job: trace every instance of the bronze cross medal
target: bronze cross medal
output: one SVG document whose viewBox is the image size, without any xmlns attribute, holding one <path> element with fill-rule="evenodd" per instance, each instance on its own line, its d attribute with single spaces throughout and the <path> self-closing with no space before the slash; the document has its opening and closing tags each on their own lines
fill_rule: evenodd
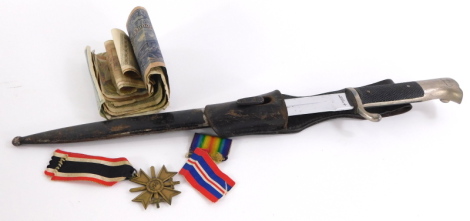
<svg viewBox="0 0 470 221">
<path fill-rule="evenodd" d="M 144 191 L 132 200 L 134 202 L 141 202 L 145 209 L 146 209 L 149 204 L 156 204 L 157 208 L 160 208 L 160 202 L 165 202 L 171 205 L 172 197 L 173 197 L 181 193 L 181 192 L 174 189 L 174 186 L 180 183 L 179 181 L 173 181 L 173 177 L 178 173 L 176 172 L 168 172 L 165 166 L 163 166 L 157 176 L 154 168 L 152 165 L 151 170 L 151 178 L 141 169 L 137 175 L 130 179 L 132 182 L 143 185 L 142 187 L 138 187 L 130 189 L 130 192 L 137 192 Z"/>
</svg>

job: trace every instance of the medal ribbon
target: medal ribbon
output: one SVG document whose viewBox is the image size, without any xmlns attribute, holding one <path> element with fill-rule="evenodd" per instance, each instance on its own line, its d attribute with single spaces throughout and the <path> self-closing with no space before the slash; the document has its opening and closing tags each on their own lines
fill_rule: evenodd
<svg viewBox="0 0 470 221">
<path fill-rule="evenodd" d="M 235 182 L 218 168 L 214 161 L 210 158 L 209 154 L 203 149 L 199 148 L 195 148 L 194 152 L 180 171 L 179 174 L 183 175 L 190 184 L 212 202 L 217 202 L 221 198 L 228 193 L 228 192 L 235 184 Z"/>
<path fill-rule="evenodd" d="M 68 181 L 77 180 L 90 181 L 109 186 L 116 184 L 117 182 L 129 179 L 133 176 L 135 170 L 126 158 L 110 158 L 67 152 L 57 149 L 54 153 L 45 172 L 46 175 L 51 176 L 51 180 L 57 180 Z"/>
<path fill-rule="evenodd" d="M 193 154 L 196 148 L 201 148 L 208 152 L 208 153 L 213 160 L 218 163 L 224 161 L 228 160 L 228 154 L 229 154 L 232 141 L 231 139 L 224 138 L 208 135 L 203 134 L 195 133 L 189 151 L 189 155 Z"/>
</svg>

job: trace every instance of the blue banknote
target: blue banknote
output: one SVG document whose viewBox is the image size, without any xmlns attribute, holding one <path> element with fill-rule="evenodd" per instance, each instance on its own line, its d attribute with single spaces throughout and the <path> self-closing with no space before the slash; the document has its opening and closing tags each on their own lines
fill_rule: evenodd
<svg viewBox="0 0 470 221">
<path fill-rule="evenodd" d="M 127 23 L 127 29 L 131 43 L 133 47 L 137 62 L 139 66 L 141 72 L 144 76 L 149 71 L 148 69 L 151 64 L 156 62 L 160 63 L 164 62 L 160 48 L 152 25 L 148 14 L 144 7 L 138 7 L 133 10 L 129 16 Z"/>
</svg>

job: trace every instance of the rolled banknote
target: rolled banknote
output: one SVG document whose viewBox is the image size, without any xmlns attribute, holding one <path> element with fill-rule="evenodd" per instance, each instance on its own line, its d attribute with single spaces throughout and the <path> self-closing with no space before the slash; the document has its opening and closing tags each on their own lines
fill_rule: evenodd
<svg viewBox="0 0 470 221">
<path fill-rule="evenodd" d="M 151 94 L 150 95 L 146 89 L 139 89 L 136 93 L 123 96 L 118 94 L 113 82 L 112 81 L 112 77 L 107 59 L 106 53 L 101 53 L 95 54 L 88 45 L 86 49 L 87 62 L 89 66 L 90 75 L 95 89 L 98 107 L 100 111 L 100 115 L 108 119 L 127 117 L 145 114 L 156 113 L 168 105 L 168 98 L 163 95 L 163 82 L 159 82 L 155 87 L 156 88 L 155 93 Z"/>
<path fill-rule="evenodd" d="M 155 83 L 159 77 L 165 84 L 165 89 L 167 95 L 169 96 L 168 79 L 163 58 L 153 27 L 146 9 L 142 7 L 136 7 L 130 14 L 126 25 L 130 40 L 134 50 L 137 62 L 138 62 L 140 69 L 143 74 L 143 79 L 150 93 L 153 93 L 151 86 Z"/>
<path fill-rule="evenodd" d="M 127 71 L 127 73 L 122 70 L 121 65 L 118 58 L 118 54 L 116 50 L 115 44 L 113 40 L 109 40 L 104 43 L 106 50 L 106 55 L 112 77 L 113 82 L 118 94 L 122 95 L 126 95 L 131 94 L 135 92 L 140 88 L 145 88 L 145 85 L 141 78 L 134 72 Z"/>
<path fill-rule="evenodd" d="M 111 30 L 111 31 L 118 58 L 123 74 L 128 76 L 132 78 L 138 78 L 142 79 L 140 73 L 138 65 L 135 56 L 132 45 L 128 36 L 125 32 L 119 29 L 115 28 Z"/>
<path fill-rule="evenodd" d="M 106 53 L 95 53 L 87 46 L 86 52 L 89 69 L 97 94 L 98 104 L 100 108 L 100 114 L 104 117 L 108 119 L 155 113 L 167 107 L 169 103 L 169 84 L 168 77 L 160 48 L 147 11 L 142 7 L 136 7 L 130 14 L 127 23 L 128 36 L 122 31 L 118 29 L 112 29 L 113 40 L 105 42 Z"/>
</svg>

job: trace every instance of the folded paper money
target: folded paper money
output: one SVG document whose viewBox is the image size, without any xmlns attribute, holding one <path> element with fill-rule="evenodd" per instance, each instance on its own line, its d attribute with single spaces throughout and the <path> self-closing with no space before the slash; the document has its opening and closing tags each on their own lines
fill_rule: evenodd
<svg viewBox="0 0 470 221">
<path fill-rule="evenodd" d="M 111 31 L 113 40 L 109 40 L 104 43 L 106 52 L 102 53 L 94 53 L 88 45 L 86 48 L 86 56 L 91 77 L 94 84 L 98 104 L 100 111 L 100 115 L 108 119 L 125 117 L 155 113 L 167 107 L 169 103 L 169 97 L 170 93 L 168 76 L 160 48 L 148 14 L 145 8 L 141 7 L 136 7 L 130 14 L 126 25 L 128 34 L 118 28 Z"/>
</svg>

